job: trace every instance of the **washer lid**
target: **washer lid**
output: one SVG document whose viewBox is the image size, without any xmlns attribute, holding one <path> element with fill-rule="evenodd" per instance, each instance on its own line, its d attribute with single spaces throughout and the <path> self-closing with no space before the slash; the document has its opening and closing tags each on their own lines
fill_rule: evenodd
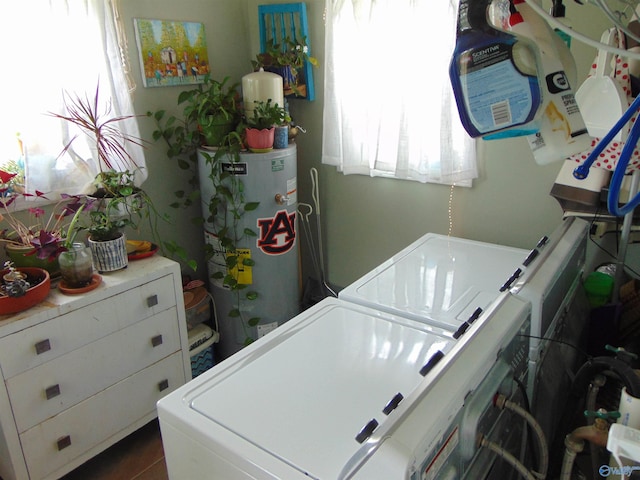
<svg viewBox="0 0 640 480">
<path fill-rule="evenodd" d="M 521 249 L 445 236 L 430 233 L 424 236 L 340 292 L 339 298 L 445 328 L 454 331 L 479 308 L 485 309 L 498 297 L 500 288 L 522 264 L 528 252 Z"/>
<path fill-rule="evenodd" d="M 439 350 L 447 353 L 455 342 L 440 330 L 334 299 L 326 299 L 211 370 L 187 399 L 190 408 L 216 424 L 207 428 L 213 441 L 224 445 L 237 444 L 233 439 L 242 439 L 312 478 L 326 479 L 336 478 L 346 462 L 361 447 L 355 438 L 362 428 L 374 418 L 381 424 L 384 420 L 383 408 L 398 392 L 407 397 L 423 379 L 418 370 Z M 250 449 L 236 453 L 251 463 Z"/>
</svg>

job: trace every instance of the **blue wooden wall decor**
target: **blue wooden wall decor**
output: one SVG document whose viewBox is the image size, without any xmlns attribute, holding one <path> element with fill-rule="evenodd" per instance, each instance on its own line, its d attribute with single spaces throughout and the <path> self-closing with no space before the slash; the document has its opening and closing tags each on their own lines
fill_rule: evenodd
<svg viewBox="0 0 640 480">
<path fill-rule="evenodd" d="M 309 43 L 309 37 L 306 7 L 306 3 L 300 3 L 265 5 L 258 6 L 260 43 L 260 52 L 265 53 L 268 44 L 282 44 L 285 38 L 301 41 L 306 38 L 306 43 L 309 48 L 308 55 L 311 56 L 311 47 Z M 315 96 L 312 66 L 309 62 L 305 60 L 304 67 L 304 75 L 306 83 L 306 100 L 314 100 Z"/>
</svg>

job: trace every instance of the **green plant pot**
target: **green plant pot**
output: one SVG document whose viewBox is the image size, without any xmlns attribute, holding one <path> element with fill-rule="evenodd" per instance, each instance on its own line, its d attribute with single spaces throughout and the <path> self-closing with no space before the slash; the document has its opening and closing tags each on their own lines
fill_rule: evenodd
<svg viewBox="0 0 640 480">
<path fill-rule="evenodd" d="M 235 129 L 235 123 L 227 120 L 223 117 L 222 117 L 212 119 L 210 124 L 206 126 L 201 126 L 201 133 L 204 140 L 204 144 L 207 146 L 219 146 L 222 142 L 225 136 Z"/>
<path fill-rule="evenodd" d="M 34 250 L 34 248 L 30 246 L 19 246 L 8 244 L 4 246 L 7 256 L 13 263 L 15 267 L 32 267 L 41 268 L 47 270 L 52 278 L 60 274 L 60 269 L 58 259 L 51 260 L 38 258 L 36 254 L 30 255 L 26 255 Z"/>
</svg>

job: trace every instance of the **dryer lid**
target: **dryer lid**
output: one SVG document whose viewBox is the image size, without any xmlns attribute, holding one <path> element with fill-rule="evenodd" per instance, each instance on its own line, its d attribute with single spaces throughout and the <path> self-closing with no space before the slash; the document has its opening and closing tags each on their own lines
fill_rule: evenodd
<svg viewBox="0 0 640 480">
<path fill-rule="evenodd" d="M 189 408 L 201 415 L 204 422 L 215 424 L 214 441 L 224 444 L 232 439 L 241 439 L 314 478 L 336 478 L 346 462 L 361 446 L 354 438 L 364 426 L 374 418 L 381 424 L 385 418 L 382 409 L 399 392 L 405 397 L 424 380 L 418 371 L 437 350 L 448 352 L 455 342 L 441 330 L 337 300 L 327 299 L 268 335 L 257 349 L 245 349 L 217 366 L 188 400 Z"/>
<path fill-rule="evenodd" d="M 521 249 L 429 233 L 425 235 L 339 293 L 340 298 L 398 315 L 403 315 L 418 321 L 426 322 L 454 331 L 479 308 L 485 309 L 499 296 L 501 287 L 521 265 L 528 252 Z"/>
</svg>

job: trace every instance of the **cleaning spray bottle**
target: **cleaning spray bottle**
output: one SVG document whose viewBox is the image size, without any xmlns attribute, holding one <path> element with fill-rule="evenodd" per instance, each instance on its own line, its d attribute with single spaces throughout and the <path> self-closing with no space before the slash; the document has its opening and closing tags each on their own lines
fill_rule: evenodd
<svg viewBox="0 0 640 480">
<path fill-rule="evenodd" d="M 535 41 L 540 50 L 544 75 L 544 101 L 541 108 L 540 129 L 536 134 L 527 136 L 527 140 L 537 163 L 542 165 L 561 160 L 590 148 L 591 140 L 581 114 L 562 61 L 559 55 L 554 38 L 555 34 L 544 20 L 523 0 L 513 0 L 514 9 L 510 18 L 511 30 Z"/>
<path fill-rule="evenodd" d="M 487 16 L 488 7 L 491 0 L 460 0 L 459 8 L 456 44 L 450 65 L 449 74 L 462 124 L 469 135 L 474 138 L 503 132 L 505 136 L 527 135 L 539 131 L 535 121 L 542 102 L 541 75 L 542 69 L 537 48 L 529 39 L 496 29 L 490 25 Z"/>
</svg>

